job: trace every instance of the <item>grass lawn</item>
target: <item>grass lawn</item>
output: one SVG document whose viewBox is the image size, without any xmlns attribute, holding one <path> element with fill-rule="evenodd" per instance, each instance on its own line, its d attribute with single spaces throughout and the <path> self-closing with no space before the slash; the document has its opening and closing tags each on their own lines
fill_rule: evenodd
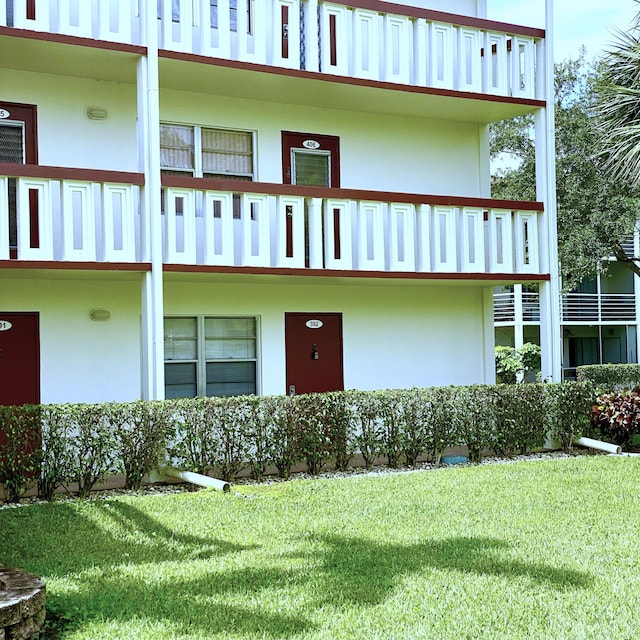
<svg viewBox="0 0 640 640">
<path fill-rule="evenodd" d="M 49 607 L 71 619 L 63 639 L 298 639 L 381 639 L 456 638 L 633 639 L 640 637 L 640 458 L 584 457 L 447 469 L 437 471 L 324 480 L 298 480 L 270 485 L 234 487 L 229 495 L 211 491 L 155 496 L 131 496 L 95 501 L 38 505 L 0 511 L 0 564 L 20 567 L 46 578 Z"/>
</svg>

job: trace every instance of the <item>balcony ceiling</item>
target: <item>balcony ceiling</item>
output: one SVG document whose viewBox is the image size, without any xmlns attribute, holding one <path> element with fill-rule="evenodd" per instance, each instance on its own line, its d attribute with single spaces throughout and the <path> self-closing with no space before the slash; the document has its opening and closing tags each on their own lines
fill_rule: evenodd
<svg viewBox="0 0 640 640">
<path fill-rule="evenodd" d="M 134 53 L 120 51 L 103 48 L 87 47 L 33 38 L 13 37 L 0 34 L 0 66 L 15 70 L 93 79 L 131 84 L 136 84 L 136 71 L 138 56 Z"/>
<path fill-rule="evenodd" d="M 538 108 L 538 103 L 510 102 L 489 99 L 430 94 L 409 86 L 403 90 L 401 85 L 392 85 L 365 81 L 355 82 L 336 76 L 323 76 L 319 79 L 309 78 L 302 72 L 292 74 L 272 72 L 255 68 L 243 69 L 204 63 L 196 63 L 173 59 L 160 58 L 160 80 L 161 88 L 279 103 L 399 116 L 451 120 L 484 124 L 533 112 Z"/>
</svg>

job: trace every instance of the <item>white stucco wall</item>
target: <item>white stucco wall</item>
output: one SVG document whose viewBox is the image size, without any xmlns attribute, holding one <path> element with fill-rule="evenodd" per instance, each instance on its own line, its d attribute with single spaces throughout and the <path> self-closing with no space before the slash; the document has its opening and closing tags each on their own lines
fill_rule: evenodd
<svg viewBox="0 0 640 640">
<path fill-rule="evenodd" d="M 136 86 L 117 83 L 4 69 L 0 69 L 0 87 L 12 89 L 3 93 L 3 100 L 37 105 L 39 160 L 41 165 L 124 171 L 138 171 L 136 127 L 137 113 Z M 102 107 L 108 111 L 107 120 L 99 121 L 89 119 L 86 112 L 89 106 Z"/>
<path fill-rule="evenodd" d="M 481 133 L 476 125 L 421 119 L 295 106 L 174 91 L 161 91 L 161 121 L 256 131 L 257 141 L 257 180 L 264 182 L 282 183 L 281 134 L 282 130 L 340 136 L 341 186 L 345 188 L 479 197 L 484 175 L 479 163 Z"/>
<path fill-rule="evenodd" d="M 46 280 L 23 278 L 15 280 L 0 279 L 0 311 L 39 312 L 40 338 L 41 403 L 127 401 L 140 398 L 140 332 L 141 298 L 139 281 L 113 281 L 74 279 L 69 280 Z M 90 310 L 97 308 L 109 310 L 112 315 L 108 321 L 92 321 L 89 316 Z"/>
<path fill-rule="evenodd" d="M 261 394 L 281 394 L 285 392 L 284 312 L 341 312 L 343 316 L 344 380 L 345 388 L 374 389 L 401 387 L 481 383 L 484 375 L 482 322 L 483 312 L 482 288 L 438 287 L 392 283 L 381 285 L 345 284 L 244 284 L 194 283 L 185 281 L 165 283 L 165 315 L 252 315 L 260 318 L 261 361 Z"/>
</svg>

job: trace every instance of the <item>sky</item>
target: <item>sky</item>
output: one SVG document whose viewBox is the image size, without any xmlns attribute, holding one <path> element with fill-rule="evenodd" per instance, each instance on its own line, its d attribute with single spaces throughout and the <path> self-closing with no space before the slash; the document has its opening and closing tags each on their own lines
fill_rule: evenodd
<svg viewBox="0 0 640 640">
<path fill-rule="evenodd" d="M 596 57 L 614 41 L 616 28 L 625 31 L 629 30 L 640 10 L 640 3 L 633 0 L 554 0 L 555 39 L 554 44 L 554 58 L 556 62 L 577 57 L 581 45 L 586 46 L 588 58 Z M 487 0 L 487 10 L 488 18 L 514 24 L 538 27 L 544 26 L 545 0 Z"/>
</svg>

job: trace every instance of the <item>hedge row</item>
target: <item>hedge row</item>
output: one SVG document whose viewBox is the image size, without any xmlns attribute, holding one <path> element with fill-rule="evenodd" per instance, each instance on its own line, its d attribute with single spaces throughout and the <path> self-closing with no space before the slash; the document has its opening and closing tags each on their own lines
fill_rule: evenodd
<svg viewBox="0 0 640 640">
<path fill-rule="evenodd" d="M 624 389 L 633 389 L 640 386 L 640 364 L 602 364 L 600 365 L 586 365 L 577 367 L 576 372 L 577 380 L 583 382 L 590 384 L 601 392 L 611 392 Z"/>
<path fill-rule="evenodd" d="M 31 483 L 37 482 L 40 497 L 50 500 L 58 486 L 76 482 L 79 496 L 86 496 L 105 474 L 124 471 L 128 489 L 139 489 L 145 474 L 166 461 L 188 470 L 213 474 L 231 482 L 243 468 L 249 467 L 254 478 L 260 480 L 272 464 L 286 479 L 294 466 L 305 461 L 309 473 L 317 474 L 330 459 L 338 470 L 346 468 L 355 454 L 360 453 L 368 469 L 382 458 L 389 466 L 414 465 L 418 457 L 425 455 L 437 462 L 446 446 L 468 446 L 470 461 L 480 461 L 483 451 L 492 450 L 498 455 L 509 456 L 541 447 L 548 433 L 568 449 L 574 437 L 588 432 L 593 394 L 592 386 L 582 383 L 494 385 L 380 391 L 376 392 L 351 391 L 295 396 L 210 398 L 147 402 L 0 407 L 0 474 L 4 479 L 6 500 L 16 501 Z"/>
</svg>

